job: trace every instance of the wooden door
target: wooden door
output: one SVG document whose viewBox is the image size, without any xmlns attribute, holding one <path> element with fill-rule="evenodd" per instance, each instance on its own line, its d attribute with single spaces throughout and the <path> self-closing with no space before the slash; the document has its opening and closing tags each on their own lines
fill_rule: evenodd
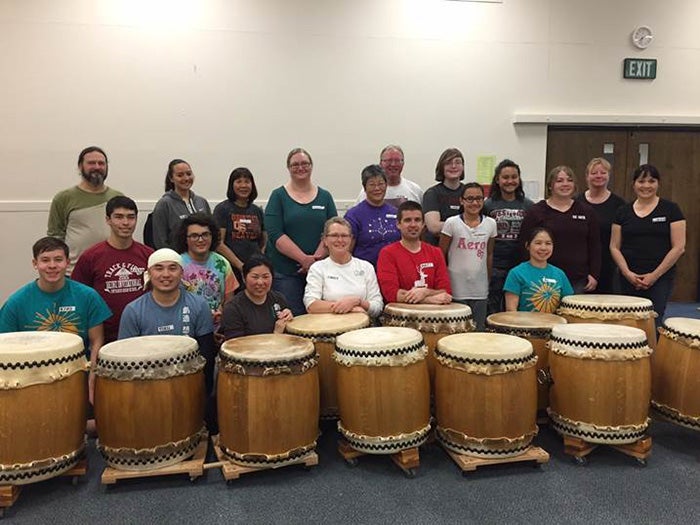
<svg viewBox="0 0 700 525">
<path fill-rule="evenodd" d="M 585 188 L 585 167 L 592 157 L 605 157 L 612 165 L 610 189 L 628 201 L 634 198 L 631 183 L 632 172 L 643 162 L 656 165 L 661 174 L 661 196 L 677 203 L 687 219 L 687 233 L 686 252 L 678 263 L 677 274 L 672 300 L 690 302 L 698 300 L 700 255 L 700 130 L 692 129 L 650 128 L 550 127 L 548 131 L 547 156 L 547 172 L 561 163 L 572 167 L 577 177 L 577 185 L 582 192 Z"/>
</svg>

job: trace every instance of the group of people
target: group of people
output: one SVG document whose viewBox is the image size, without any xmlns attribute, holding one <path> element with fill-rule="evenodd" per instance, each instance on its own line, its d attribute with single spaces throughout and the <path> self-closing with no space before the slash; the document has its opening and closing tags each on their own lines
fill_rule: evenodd
<svg viewBox="0 0 700 525">
<path fill-rule="evenodd" d="M 390 145 L 381 150 L 379 162 L 361 171 L 362 189 L 355 204 L 341 219 L 331 193 L 312 182 L 313 160 L 306 150 L 296 147 L 287 156 L 288 181 L 270 194 L 264 211 L 253 202 L 259 197 L 252 172 L 236 167 L 229 176 L 226 199 L 214 208 L 193 192 L 194 174 L 190 164 L 180 158 L 170 162 L 165 179 L 165 192 L 148 220 L 148 246 L 133 239 L 139 212 L 135 201 L 106 185 L 109 159 L 101 147 L 86 147 L 78 157 L 80 184 L 57 194 L 51 203 L 47 235 L 33 245 L 33 263 L 39 278 L 12 294 L 0 311 L 0 332 L 34 330 L 70 331 L 79 334 L 93 363 L 102 345 L 121 338 L 155 334 L 187 335 L 196 339 L 206 360 L 207 391 L 212 394 L 215 348 L 225 339 L 259 333 L 281 333 L 293 316 L 308 313 L 365 312 L 376 318 L 388 302 L 440 304 L 459 302 L 470 306 L 478 329 L 483 330 L 487 314 L 505 310 L 555 311 L 561 298 L 572 293 L 622 293 L 650 298 L 661 321 L 672 288 L 675 265 L 685 247 L 685 219 L 677 205 L 658 196 L 660 174 L 653 165 L 641 165 L 632 175 L 635 200 L 628 204 L 608 190 L 611 166 L 603 157 L 591 160 L 586 171 L 587 191 L 578 194 L 572 169 L 558 165 L 546 177 L 546 198 L 536 204 L 525 196 L 519 166 L 507 158 L 496 167 L 488 199 L 484 187 L 475 182 L 465 183 L 465 159 L 459 149 L 449 148 L 440 155 L 435 170 L 436 184 L 423 193 L 419 185 L 403 177 L 404 154 L 400 146 Z"/>
</svg>

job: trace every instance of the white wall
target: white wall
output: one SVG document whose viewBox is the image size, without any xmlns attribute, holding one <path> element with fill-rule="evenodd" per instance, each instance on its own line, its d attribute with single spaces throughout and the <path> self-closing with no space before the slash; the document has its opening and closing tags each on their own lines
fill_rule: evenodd
<svg viewBox="0 0 700 525">
<path fill-rule="evenodd" d="M 33 276 L 29 262 L 31 242 L 43 234 L 49 202 L 55 192 L 77 182 L 76 159 L 81 148 L 94 143 L 105 148 L 110 158 L 109 183 L 149 207 L 161 195 L 165 166 L 172 157 L 188 159 L 198 177 L 194 190 L 216 202 L 224 197 L 227 177 L 233 167 L 247 165 L 256 176 L 262 200 L 287 177 L 284 164 L 287 151 L 298 144 L 310 150 L 315 162 L 314 179 L 331 191 L 342 206 L 357 195 L 360 168 L 377 160 L 380 148 L 391 141 L 402 145 L 406 153 L 405 175 L 426 187 L 433 184 L 434 165 L 443 148 L 457 146 L 466 154 L 468 179 L 473 178 L 477 155 L 509 156 L 521 164 L 526 180 L 540 181 L 545 167 L 546 124 L 512 124 L 516 114 L 596 116 L 615 121 L 621 116 L 656 122 L 662 116 L 693 122 L 700 113 L 700 52 L 693 23 L 700 18 L 700 3 L 693 0 L 577 0 L 504 0 L 502 4 L 425 0 L 61 0 L 5 0 L 0 3 L 0 151 L 4 183 L 0 201 L 0 241 L 4 277 L 0 287 L 0 300 Z M 622 60 L 626 57 L 658 58 L 658 78 L 652 82 L 622 80 Z M 631 47 L 630 33 L 636 24 L 650 24 L 657 35 L 651 48 L 643 52 Z"/>
</svg>

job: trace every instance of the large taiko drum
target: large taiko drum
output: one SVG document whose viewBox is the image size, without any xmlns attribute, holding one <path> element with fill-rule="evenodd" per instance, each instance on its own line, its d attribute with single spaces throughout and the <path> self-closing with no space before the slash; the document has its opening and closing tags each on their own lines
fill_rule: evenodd
<svg viewBox="0 0 700 525">
<path fill-rule="evenodd" d="M 319 381 L 316 352 L 311 341 L 300 337 L 283 334 L 264 334 L 237 338 L 226 341 L 219 352 L 218 391 L 219 445 L 224 455 L 234 462 L 242 465 L 276 467 L 295 462 L 312 452 L 315 448 L 318 435 L 319 403 Z"/>
<path fill-rule="evenodd" d="M 88 367 L 84 352 L 83 340 L 75 334 L 52 332 L 18 332 L 0 334 L 0 485 L 19 485 L 33 483 L 59 475 L 73 468 L 84 453 L 87 404 L 87 384 L 85 372 Z"/>
<path fill-rule="evenodd" d="M 318 359 L 320 390 L 320 416 L 326 418 L 334 418 L 338 416 L 338 409 L 336 379 L 336 364 L 331 357 L 335 347 L 335 340 L 338 335 L 350 331 L 367 327 L 371 324 L 368 314 L 357 312 L 345 314 L 307 314 L 296 317 L 288 323 L 285 329 L 287 333 L 309 339 L 314 343 Z"/>
<path fill-rule="evenodd" d="M 700 430 L 700 320 L 687 318 L 668 318 L 659 330 L 660 336 L 657 348 L 652 358 L 652 407 L 669 420 L 692 429 Z"/>
<path fill-rule="evenodd" d="M 503 312 L 490 315 L 486 321 L 487 331 L 519 337 L 527 339 L 532 345 L 537 357 L 537 370 L 547 372 L 549 365 L 549 352 L 547 344 L 549 340 L 553 326 L 567 323 L 566 319 L 557 315 L 537 312 Z M 537 411 L 543 411 L 547 409 L 549 397 L 549 384 L 538 384 L 538 394 Z"/>
<path fill-rule="evenodd" d="M 98 448 L 110 467 L 126 470 L 148 470 L 178 463 L 192 455 L 206 432 L 203 424 L 205 403 L 204 365 L 206 360 L 199 354 L 197 341 L 187 336 L 155 335 L 130 338 L 116 341 L 102 347 L 97 359 L 94 400 L 96 424 L 99 436 Z"/>
<path fill-rule="evenodd" d="M 648 346 L 646 334 L 640 329 L 624 326 L 611 326 L 600 324 L 579 324 L 553 326 L 550 342 L 550 369 L 552 384 L 550 391 L 550 408 L 548 412 L 553 426 L 560 434 L 578 438 L 591 443 L 614 444 L 634 443 L 643 437 L 648 426 L 648 415 L 651 392 L 650 356 L 653 350 Z"/>
<path fill-rule="evenodd" d="M 516 456 L 526 451 L 537 432 L 536 417 L 537 396 L 536 377 L 536 367 L 537 357 L 530 342 L 524 339 L 508 335 L 489 333 L 470 333 L 447 336 L 439 341 L 436 351 L 437 362 L 435 392 L 437 423 L 437 438 L 447 448 L 460 454 L 489 458 L 499 458 Z"/>
<path fill-rule="evenodd" d="M 568 323 L 599 323 L 628 326 L 644 330 L 647 336 L 649 345 L 652 349 L 656 347 L 656 336 L 655 319 L 657 315 L 654 310 L 652 302 L 648 299 L 638 297 L 619 295 L 591 294 L 564 296 L 556 313 L 565 318 Z"/>
<path fill-rule="evenodd" d="M 434 381 L 435 365 L 434 353 L 439 340 L 448 335 L 473 331 L 475 327 L 470 306 L 459 303 L 452 303 L 445 305 L 390 303 L 385 306 L 381 319 L 382 326 L 395 326 L 412 328 L 420 331 L 423 335 L 428 351 L 427 361 L 431 383 Z"/>
<path fill-rule="evenodd" d="M 426 440 L 430 427 L 430 391 L 427 367 L 425 359 L 427 352 L 421 333 L 414 329 L 397 327 L 375 327 L 348 332 L 338 337 L 333 358 L 338 364 L 338 399 L 340 411 L 339 431 L 353 448 L 367 454 L 391 454 L 421 445 Z"/>
</svg>

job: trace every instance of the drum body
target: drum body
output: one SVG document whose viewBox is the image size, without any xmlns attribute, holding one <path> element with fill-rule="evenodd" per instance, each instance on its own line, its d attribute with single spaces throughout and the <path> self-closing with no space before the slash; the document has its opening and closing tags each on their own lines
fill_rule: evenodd
<svg viewBox="0 0 700 525">
<path fill-rule="evenodd" d="M 659 330 L 660 336 L 657 349 L 652 357 L 652 407 L 669 420 L 695 430 L 700 430 L 700 320 L 685 318 L 668 318 Z"/>
<path fill-rule="evenodd" d="M 389 303 L 385 307 L 381 320 L 383 326 L 395 326 L 412 328 L 421 332 L 428 350 L 427 361 L 431 385 L 434 381 L 435 369 L 435 351 L 438 341 L 447 335 L 473 331 L 475 328 L 470 307 L 459 303 L 452 303 L 445 305 L 415 304 L 398 303 Z"/>
<path fill-rule="evenodd" d="M 487 331 L 497 333 L 515 336 L 527 339 L 532 345 L 533 349 L 537 356 L 537 371 L 547 372 L 549 367 L 549 355 L 548 344 L 552 327 L 559 324 L 566 324 L 566 319 L 557 315 L 537 312 L 504 312 L 489 315 L 486 322 Z M 549 384 L 538 384 L 537 403 L 537 411 L 545 411 L 549 401 Z"/>
<path fill-rule="evenodd" d="M 338 414 L 336 364 L 331 357 L 335 347 L 335 340 L 337 336 L 348 331 L 369 327 L 370 321 L 369 316 L 364 313 L 355 312 L 346 314 L 309 314 L 298 316 L 288 323 L 285 330 L 290 334 L 306 338 L 313 342 L 318 356 L 318 368 L 320 388 L 320 416 L 326 418 L 336 418 Z"/>
<path fill-rule="evenodd" d="M 656 333 L 655 322 L 656 314 L 653 309 L 653 303 L 648 299 L 630 296 L 597 294 L 582 294 L 564 297 L 561 301 L 557 314 L 564 318 L 570 323 L 602 323 L 606 324 L 628 326 L 641 329 L 646 333 L 649 345 L 652 349 L 656 347 Z"/>
<path fill-rule="evenodd" d="M 74 334 L 55 332 L 18 332 L 0 334 L 0 451 L 0 485 L 20 485 L 36 482 L 62 474 L 75 466 L 84 453 L 87 400 L 86 360 L 82 338 Z"/>
<path fill-rule="evenodd" d="M 623 326 L 612 327 L 599 324 L 570 324 L 553 327 L 550 342 L 550 369 L 552 382 L 549 415 L 554 427 L 560 434 L 579 438 L 591 443 L 614 444 L 633 443 L 643 437 L 648 425 L 648 414 L 651 391 L 650 349 L 645 333 L 639 329 Z"/>
<path fill-rule="evenodd" d="M 319 404 L 319 382 L 316 352 L 312 342 L 301 337 L 279 334 L 264 334 L 231 339 L 223 344 L 220 352 L 217 390 L 219 426 L 219 445 L 223 453 L 233 462 L 249 466 L 282 466 L 296 461 L 314 450 L 318 434 Z"/>
<path fill-rule="evenodd" d="M 370 454 L 390 454 L 418 446 L 425 442 L 430 428 L 430 391 L 428 373 L 425 358 L 427 352 L 421 333 L 413 329 L 397 327 L 375 327 L 345 333 L 337 338 L 334 358 L 338 364 L 338 397 L 340 412 L 339 431 L 354 449 Z"/>
<path fill-rule="evenodd" d="M 197 342 L 190 337 L 163 335 L 137 337 L 115 341 L 102 347 L 97 359 L 94 401 L 96 423 L 99 435 L 98 448 L 110 467 L 126 470 L 148 470 L 178 463 L 192 455 L 206 432 L 203 423 L 205 402 L 204 369 L 205 359 L 199 354 Z"/>
<path fill-rule="evenodd" d="M 508 335 L 488 333 L 453 334 L 440 340 L 436 352 L 437 359 L 435 393 L 437 420 L 437 438 L 447 448 L 460 454 L 489 458 L 516 456 L 526 451 L 537 432 L 536 417 L 537 394 L 536 379 L 536 367 L 537 357 L 530 342 L 524 339 Z"/>
</svg>

